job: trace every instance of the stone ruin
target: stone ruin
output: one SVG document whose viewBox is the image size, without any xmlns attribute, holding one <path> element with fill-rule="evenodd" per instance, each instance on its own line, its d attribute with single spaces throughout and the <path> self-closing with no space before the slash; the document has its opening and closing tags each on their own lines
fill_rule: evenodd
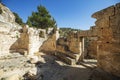
<svg viewBox="0 0 120 80">
<path fill-rule="evenodd" d="M 34 53 L 39 51 L 39 49 L 42 44 L 46 39 L 45 31 L 46 33 L 46 31 L 41 29 L 37 30 L 32 28 L 28 28 L 28 26 L 23 26 L 22 30 L 21 28 L 21 32 L 20 36 L 16 42 L 10 47 L 10 51 L 13 52 L 19 52 L 26 55 L 34 55 Z M 40 32 L 43 32 L 43 34 L 42 34 L 44 38 L 41 38 L 39 35 Z"/>
<path fill-rule="evenodd" d="M 58 40 L 57 51 L 60 52 L 58 55 L 61 53 L 64 53 L 66 55 L 73 58 L 78 59 L 76 58 L 75 58 L 73 54 L 75 53 L 79 54 L 79 57 L 80 61 L 88 54 L 92 56 L 97 59 L 98 63 L 98 67 L 109 73 L 120 77 L 120 3 L 119 3 L 115 5 L 114 5 L 102 10 L 97 12 L 92 15 L 92 17 L 97 19 L 95 23 L 95 26 L 90 29 L 91 30 L 82 31 L 70 34 L 67 39 L 62 39 Z M 85 38 L 88 38 L 89 42 L 88 41 L 89 45 L 86 53 L 85 44 Z M 73 62 L 71 59 L 71 61 L 68 59 L 63 59 L 66 61 L 70 64 L 74 64 L 71 62 Z M 63 54 L 62 56 L 61 54 L 60 57 L 64 58 Z M 75 60 L 75 61 L 76 62 L 78 60 Z M 72 56 L 71 54 L 72 52 Z"/>
<path fill-rule="evenodd" d="M 69 34 L 66 38 L 62 37 L 63 38 L 59 37 L 59 31 L 57 30 L 52 30 L 54 29 L 49 30 L 47 34 L 46 35 L 46 31 L 42 29 L 36 29 L 27 27 L 29 26 L 24 26 L 22 27 L 16 23 L 15 24 L 14 15 L 6 8 L 4 8 L 0 3 L 0 7 L 2 7 L 3 11 L 7 11 L 3 13 L 2 13 L 0 20 L 0 57 L 3 56 L 8 55 L 12 52 L 17 52 L 22 54 L 26 56 L 32 56 L 33 59 L 34 57 L 36 61 L 34 62 L 38 62 L 37 61 L 35 54 L 35 53 L 39 52 L 43 52 L 48 53 L 52 55 L 56 56 L 65 62 L 71 65 L 75 65 L 75 64 L 80 62 L 84 60 L 87 56 L 97 59 L 97 67 L 98 67 L 104 71 L 116 76 L 120 77 L 120 3 L 117 4 L 97 12 L 92 15 L 93 18 L 96 18 L 95 26 L 93 26 L 88 30 L 83 31 L 71 32 Z M 42 36 L 40 34 L 41 32 Z"/>
<path fill-rule="evenodd" d="M 97 30 L 97 33 L 96 34 L 98 35 L 97 48 L 97 53 L 98 67 L 99 67 L 108 72 L 118 76 L 120 77 L 120 62 L 119 64 L 120 60 L 120 5 L 119 3 L 114 6 L 111 6 L 105 9 L 100 11 L 93 14 L 92 17 L 97 19 L 96 23 L 95 21 L 96 26 L 95 26 Z"/>
</svg>

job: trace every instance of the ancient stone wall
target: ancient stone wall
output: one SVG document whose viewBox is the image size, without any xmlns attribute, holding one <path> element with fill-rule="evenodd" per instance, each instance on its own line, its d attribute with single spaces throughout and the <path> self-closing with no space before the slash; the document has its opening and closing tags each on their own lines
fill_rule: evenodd
<svg viewBox="0 0 120 80">
<path fill-rule="evenodd" d="M 88 41 L 86 45 L 87 45 L 86 49 L 87 47 L 87 57 L 93 58 L 96 59 L 97 57 L 97 39 L 98 41 L 97 37 L 90 37 L 89 36 Z"/>
<path fill-rule="evenodd" d="M 45 35 L 46 31 L 47 30 L 41 29 L 36 30 L 31 28 L 30 30 L 29 28 L 29 49 L 28 50 L 30 51 L 28 51 L 30 55 L 32 55 L 37 52 L 39 52 L 39 48 L 43 45 L 44 41 L 48 40 L 47 39 L 47 35 L 46 34 Z M 41 31 L 43 33 L 41 37 L 39 34 L 40 34 Z"/>
<path fill-rule="evenodd" d="M 96 23 L 95 21 L 96 26 L 98 29 L 97 33 L 98 37 L 97 46 L 98 44 L 97 48 L 98 50 L 97 52 L 98 66 L 104 70 L 108 72 L 118 76 L 120 77 L 120 3 L 118 4 L 117 4 L 114 6 L 112 6 L 97 12 L 92 15 L 92 17 L 97 19 Z"/>
<path fill-rule="evenodd" d="M 59 52 L 63 52 L 63 53 L 67 52 L 71 52 L 79 54 L 80 52 L 80 39 L 76 33 L 72 32 L 68 34 L 70 35 L 67 36 L 67 38 L 59 38 L 57 42 L 57 49 L 55 49 Z"/>
<path fill-rule="evenodd" d="M 26 53 L 30 55 L 33 55 L 34 53 L 39 51 L 39 49 L 45 40 L 47 40 L 47 37 L 46 30 L 40 29 L 31 28 L 24 26 L 22 27 L 15 22 L 15 17 L 14 15 L 8 8 L 4 6 L 0 3 L 0 7 L 2 11 L 2 13 L 0 15 L 0 53 L 1 55 L 6 54 L 13 52 Z M 52 29 L 48 29 L 48 34 L 51 33 Z M 55 39 L 54 42 L 56 42 Z"/>
<path fill-rule="evenodd" d="M 58 52 L 65 53 L 65 47 L 69 47 L 67 45 L 68 43 L 66 39 L 64 38 L 59 38 L 56 43 L 56 51 Z"/>
<path fill-rule="evenodd" d="M 6 34 L 0 33 L 0 56 L 8 55 L 9 54 L 9 50 L 11 46 L 17 39 L 16 35 L 15 37 L 13 37 L 9 34 Z"/>
<path fill-rule="evenodd" d="M 21 29 L 21 26 L 16 23 L 15 21 L 15 17 L 11 11 L 6 7 L 4 6 L 0 3 L 0 7 L 2 11 L 2 13 L 0 15 L 0 56 L 8 55 L 10 52 L 11 45 L 15 43 L 18 38 L 20 33 L 19 32 L 18 30 Z"/>
<path fill-rule="evenodd" d="M 45 34 L 41 34 L 44 36 L 40 37 L 39 35 L 41 31 L 42 32 L 45 33 L 46 31 L 42 29 L 29 28 L 26 24 L 26 26 L 22 26 L 24 27 L 22 28 L 20 36 L 17 40 L 12 46 L 11 44 L 11 49 L 10 47 L 11 51 L 13 51 L 21 53 L 30 55 L 34 55 L 34 53 L 39 52 L 39 49 L 45 40 L 47 39 Z"/>
<path fill-rule="evenodd" d="M 74 53 L 75 53 L 79 54 L 80 52 L 80 39 L 76 33 L 71 33 L 70 35 L 69 33 L 68 40 L 68 44 L 69 50 L 73 52 Z"/>
<path fill-rule="evenodd" d="M 57 37 L 56 32 L 48 36 L 48 39 L 44 42 L 43 43 L 39 50 L 47 53 L 55 53 L 56 49 L 56 39 Z"/>
<path fill-rule="evenodd" d="M 22 30 L 22 33 L 21 33 L 19 38 L 17 39 L 15 43 L 12 44 L 10 48 L 11 52 L 17 52 L 24 53 L 24 51 L 27 51 L 28 53 L 28 50 L 29 38 L 28 30 L 25 25 Z"/>
</svg>

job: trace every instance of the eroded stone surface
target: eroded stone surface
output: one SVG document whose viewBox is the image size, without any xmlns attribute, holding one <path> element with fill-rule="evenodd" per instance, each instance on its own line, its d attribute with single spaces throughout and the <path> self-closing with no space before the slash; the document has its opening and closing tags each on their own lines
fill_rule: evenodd
<svg viewBox="0 0 120 80">
<path fill-rule="evenodd" d="M 29 59 L 18 53 L 14 53 L 12 54 L 8 56 L 9 55 L 0 58 L 0 70 L 1 68 L 0 72 L 1 76 L 0 74 L 0 79 L 4 78 L 8 80 L 9 80 L 13 79 L 14 80 L 13 78 L 15 78 L 15 80 L 16 80 L 21 77 L 22 78 L 23 75 L 28 71 L 34 67 L 36 66 L 34 65 L 29 63 L 28 61 Z M 20 77 L 16 76 L 16 74 L 20 76 Z"/>
<path fill-rule="evenodd" d="M 94 14 L 93 17 L 95 17 L 97 19 L 96 28 L 97 26 L 99 31 L 98 36 L 99 36 L 98 43 L 98 50 L 97 54 L 98 62 L 99 67 L 106 71 L 115 75 L 120 76 L 120 62 L 119 64 L 120 58 L 120 36 L 119 38 L 120 34 L 120 17 L 119 13 L 115 13 L 115 12 L 119 12 L 119 10 L 120 6 L 118 9 L 118 5 L 120 4 L 117 4 L 117 6 L 113 6 L 105 9 Z M 101 13 L 105 14 L 105 16 L 103 15 L 101 15 Z M 97 17 L 98 16 L 100 17 Z"/>
</svg>

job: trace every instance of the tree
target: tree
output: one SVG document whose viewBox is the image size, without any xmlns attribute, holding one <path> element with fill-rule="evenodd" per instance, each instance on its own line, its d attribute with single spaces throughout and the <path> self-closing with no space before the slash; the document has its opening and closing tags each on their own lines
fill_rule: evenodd
<svg viewBox="0 0 120 80">
<path fill-rule="evenodd" d="M 32 15 L 28 17 L 27 24 L 32 27 L 43 28 L 41 29 L 46 29 L 50 27 L 54 27 L 53 28 L 57 27 L 55 19 L 52 17 L 51 16 L 47 10 L 44 6 L 41 5 L 37 7 L 37 12 L 32 12 Z"/>
<path fill-rule="evenodd" d="M 17 13 L 13 12 L 13 13 L 15 17 L 15 22 L 21 25 L 23 25 L 24 24 L 22 20 Z"/>
</svg>

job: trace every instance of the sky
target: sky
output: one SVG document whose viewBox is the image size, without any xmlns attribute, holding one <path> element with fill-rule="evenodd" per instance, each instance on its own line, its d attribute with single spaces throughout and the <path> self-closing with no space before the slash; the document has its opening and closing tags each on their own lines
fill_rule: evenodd
<svg viewBox="0 0 120 80">
<path fill-rule="evenodd" d="M 42 5 L 46 7 L 49 12 L 52 16 L 53 17 L 54 17 L 57 23 L 58 27 L 70 27 L 70 28 L 86 30 L 90 28 L 90 26 L 94 26 L 94 22 L 97 20 L 93 18 L 92 19 L 91 15 L 96 12 L 103 9 L 113 5 L 115 5 L 115 4 L 120 2 L 120 0 L 2 0 L 3 3 L 12 11 L 18 13 L 18 14 L 22 19 L 25 23 L 27 20 L 28 16 L 31 16 L 31 14 L 33 11 L 37 11 L 37 6 Z"/>
</svg>

